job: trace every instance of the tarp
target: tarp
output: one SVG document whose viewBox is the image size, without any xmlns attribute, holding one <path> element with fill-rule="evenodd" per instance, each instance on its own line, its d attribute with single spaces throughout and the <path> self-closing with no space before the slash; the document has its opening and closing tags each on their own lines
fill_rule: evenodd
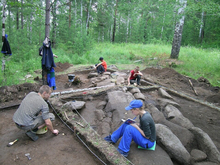
<svg viewBox="0 0 220 165">
<path fill-rule="evenodd" d="M 12 55 L 12 54 L 9 43 L 7 39 L 8 35 L 6 33 L 5 36 L 2 48 L 1 53 L 5 54 L 6 55 Z"/>
</svg>

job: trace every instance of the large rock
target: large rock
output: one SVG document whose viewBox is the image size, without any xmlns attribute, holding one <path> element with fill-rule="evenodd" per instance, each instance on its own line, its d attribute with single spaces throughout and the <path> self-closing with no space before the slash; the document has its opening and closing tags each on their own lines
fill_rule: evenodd
<svg viewBox="0 0 220 165">
<path fill-rule="evenodd" d="M 140 149 L 139 150 L 136 143 L 132 142 L 128 158 L 133 164 L 138 165 L 173 165 L 173 163 L 171 159 L 167 153 L 158 145 L 156 145 L 156 147 L 155 151 L 146 150 Z"/>
<path fill-rule="evenodd" d="M 135 93 L 134 95 L 135 99 L 139 99 L 145 101 L 145 96 L 141 93 Z"/>
<path fill-rule="evenodd" d="M 129 91 L 133 94 L 137 93 L 141 93 L 140 89 L 136 87 L 135 87 L 130 90 Z"/>
<path fill-rule="evenodd" d="M 91 78 L 99 76 L 98 75 L 98 73 L 96 72 L 92 72 L 88 74 L 88 78 Z"/>
<path fill-rule="evenodd" d="M 121 91 L 111 91 L 113 92 L 108 92 L 107 94 L 108 98 L 108 102 L 105 108 L 106 113 L 107 112 L 111 112 L 116 110 L 117 111 L 123 111 L 124 114 L 125 112 L 125 107 L 128 106 L 131 101 L 134 100 L 133 94 L 132 96 L 129 92 L 127 93 L 125 93 Z"/>
<path fill-rule="evenodd" d="M 100 121 L 102 121 L 105 116 L 104 112 L 101 110 L 98 109 L 94 111 L 96 119 Z"/>
<path fill-rule="evenodd" d="M 193 149 L 190 154 L 191 154 L 191 158 L 192 156 L 193 161 L 198 162 L 200 162 L 206 160 L 207 156 L 203 151 L 197 149 Z"/>
<path fill-rule="evenodd" d="M 116 78 L 117 77 L 121 77 L 125 79 L 128 77 L 126 73 L 117 71 L 115 73 L 114 71 L 111 75 L 111 76 Z"/>
<path fill-rule="evenodd" d="M 166 114 L 169 120 L 170 121 L 176 124 L 188 129 L 194 127 L 190 120 L 184 117 L 180 111 L 175 107 L 172 105 L 168 104 L 164 109 L 164 111 Z"/>
<path fill-rule="evenodd" d="M 167 105 L 169 104 L 174 106 L 178 108 L 181 106 L 179 104 L 171 100 L 162 98 L 158 98 L 157 100 L 161 107 L 161 109 L 164 109 L 166 105 Z"/>
<path fill-rule="evenodd" d="M 110 130 L 111 131 L 110 127 L 111 129 L 110 124 L 109 122 L 102 122 L 100 128 L 100 132 L 99 133 L 102 137 L 103 138 L 109 135 Z"/>
<path fill-rule="evenodd" d="M 179 139 L 184 146 L 185 147 L 190 150 L 191 150 L 191 147 L 194 140 L 194 135 L 187 129 L 178 125 L 167 120 L 166 119 L 163 114 L 163 113 L 158 110 L 153 104 L 148 104 L 148 106 L 147 106 L 155 122 L 156 123 L 160 123 L 167 126 Z"/>
<path fill-rule="evenodd" d="M 219 164 L 208 161 L 204 162 L 195 163 L 192 165 L 219 165 Z"/>
<path fill-rule="evenodd" d="M 182 164 L 187 165 L 191 164 L 190 163 L 191 158 L 190 155 L 186 149 L 177 137 L 176 137 L 169 128 L 164 125 L 160 124 L 156 124 L 157 136 L 157 141 L 163 145 L 164 147 L 164 148 L 170 156 L 170 157 L 174 159 Z"/>
<path fill-rule="evenodd" d="M 106 101 L 102 101 L 98 103 L 96 107 L 98 109 L 102 109 L 106 106 L 107 102 Z"/>
<path fill-rule="evenodd" d="M 74 109 L 79 110 L 85 107 L 85 102 L 83 101 L 70 101 L 72 102 L 68 102 L 64 104 L 62 108 L 66 108 L 68 110 L 76 110 Z"/>
<path fill-rule="evenodd" d="M 107 93 L 108 97 L 108 102 L 104 110 L 107 112 L 112 112 L 112 123 L 113 121 L 112 128 L 111 126 L 112 131 L 119 127 L 121 123 L 121 119 L 124 118 L 125 118 L 125 113 L 130 113 L 130 111 L 128 112 L 126 112 L 125 107 L 128 106 L 131 101 L 135 99 L 134 98 L 133 95 L 129 92 L 126 93 L 121 91 L 112 91 Z"/>
<path fill-rule="evenodd" d="M 169 95 L 164 89 L 160 88 L 159 87 L 158 94 L 164 98 L 173 99 L 172 96 Z"/>
<path fill-rule="evenodd" d="M 150 103 L 151 104 L 147 104 L 146 106 L 148 109 L 151 115 L 154 120 L 155 123 L 160 123 L 166 120 L 162 112 L 157 109 L 154 105 Z"/>
<path fill-rule="evenodd" d="M 116 82 L 117 85 L 121 85 L 125 83 L 124 78 L 119 76 L 118 75 Z"/>
<path fill-rule="evenodd" d="M 209 160 L 216 163 L 220 163 L 220 154 L 217 148 L 209 136 L 209 135 L 199 128 L 197 127 L 193 127 L 189 130 L 192 131 L 196 138 L 198 145 L 199 149 L 200 149 L 207 154 Z"/>
</svg>

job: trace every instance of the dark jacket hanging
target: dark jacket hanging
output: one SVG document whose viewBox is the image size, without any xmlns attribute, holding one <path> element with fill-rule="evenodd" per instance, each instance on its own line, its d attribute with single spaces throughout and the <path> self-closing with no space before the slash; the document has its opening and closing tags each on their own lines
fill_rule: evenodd
<svg viewBox="0 0 220 165">
<path fill-rule="evenodd" d="M 7 39 L 8 35 L 6 33 L 5 36 L 2 48 L 1 53 L 5 54 L 6 55 L 12 55 L 12 54 L 9 43 Z"/>
<path fill-rule="evenodd" d="M 53 53 L 51 47 L 51 43 L 49 39 L 47 38 L 46 38 L 43 43 L 43 49 L 42 64 L 42 69 L 50 70 L 52 67 L 56 67 L 54 60 Z"/>
</svg>

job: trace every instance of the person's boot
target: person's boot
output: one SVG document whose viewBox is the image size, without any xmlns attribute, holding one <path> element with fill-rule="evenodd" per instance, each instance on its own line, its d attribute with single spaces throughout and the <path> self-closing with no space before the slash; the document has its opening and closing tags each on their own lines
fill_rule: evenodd
<svg viewBox="0 0 220 165">
<path fill-rule="evenodd" d="M 39 137 L 37 135 L 31 131 L 27 131 L 26 134 L 29 138 L 30 138 L 32 139 L 30 140 L 37 141 Z"/>
</svg>

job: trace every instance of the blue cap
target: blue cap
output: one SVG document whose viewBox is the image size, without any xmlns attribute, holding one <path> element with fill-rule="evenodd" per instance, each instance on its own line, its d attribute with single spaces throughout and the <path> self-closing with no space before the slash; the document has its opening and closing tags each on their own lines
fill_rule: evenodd
<svg viewBox="0 0 220 165">
<path fill-rule="evenodd" d="M 139 108 L 143 106 L 143 104 L 141 100 L 134 100 L 130 102 L 129 106 L 126 107 L 125 110 L 130 110 L 134 108 Z"/>
</svg>

